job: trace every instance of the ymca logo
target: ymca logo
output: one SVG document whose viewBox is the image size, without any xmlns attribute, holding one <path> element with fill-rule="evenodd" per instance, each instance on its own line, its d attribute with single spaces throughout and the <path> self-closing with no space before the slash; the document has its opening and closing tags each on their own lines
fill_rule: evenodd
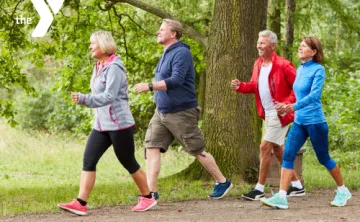
<svg viewBox="0 0 360 222">
<path fill-rule="evenodd" d="M 44 0 L 31 0 L 36 10 L 40 16 L 40 20 L 32 33 L 32 37 L 41 37 L 45 36 L 46 33 L 52 23 L 53 19 L 54 19 L 52 14 L 50 10 Z M 63 4 L 64 0 L 46 0 L 49 5 L 51 9 L 55 16 L 59 11 L 60 9 Z"/>
</svg>

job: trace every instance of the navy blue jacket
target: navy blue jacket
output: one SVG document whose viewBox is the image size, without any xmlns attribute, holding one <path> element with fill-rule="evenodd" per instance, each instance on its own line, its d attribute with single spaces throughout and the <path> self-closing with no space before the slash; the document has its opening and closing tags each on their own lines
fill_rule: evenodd
<svg viewBox="0 0 360 222">
<path fill-rule="evenodd" d="M 155 75 L 156 81 L 164 80 L 167 87 L 167 91 L 155 91 L 155 101 L 158 111 L 162 113 L 168 113 L 177 112 L 197 107 L 198 105 L 196 97 L 195 84 L 195 75 L 193 61 L 189 46 L 182 42 L 176 42 L 165 50 L 156 68 Z"/>
</svg>

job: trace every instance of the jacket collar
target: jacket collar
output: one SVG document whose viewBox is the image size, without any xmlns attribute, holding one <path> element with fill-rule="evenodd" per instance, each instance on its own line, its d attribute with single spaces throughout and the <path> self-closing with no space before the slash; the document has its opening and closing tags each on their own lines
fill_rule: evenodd
<svg viewBox="0 0 360 222">
<path fill-rule="evenodd" d="M 316 62 L 312 60 L 310 60 L 306 62 L 301 62 L 301 65 L 305 67 L 307 67 Z"/>
<path fill-rule="evenodd" d="M 273 65 L 274 63 L 278 57 L 278 56 L 276 52 L 273 52 L 272 57 L 272 61 Z M 262 57 L 259 57 L 260 61 L 260 65 L 261 63 L 262 65 L 263 61 Z"/>
<path fill-rule="evenodd" d="M 164 53 L 168 52 L 175 48 L 180 47 L 185 47 L 189 49 L 191 48 L 186 44 L 184 42 L 178 41 L 174 43 L 167 48 Z"/>
<path fill-rule="evenodd" d="M 114 54 L 113 53 L 103 65 L 103 67 L 106 67 L 107 66 L 117 58 L 118 56 Z M 97 69 L 100 63 L 99 60 L 96 64 L 96 67 Z"/>
</svg>

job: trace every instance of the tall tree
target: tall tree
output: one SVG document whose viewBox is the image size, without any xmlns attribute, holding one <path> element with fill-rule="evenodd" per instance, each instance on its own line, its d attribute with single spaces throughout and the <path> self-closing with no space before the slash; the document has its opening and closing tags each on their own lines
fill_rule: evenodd
<svg viewBox="0 0 360 222">
<path fill-rule="evenodd" d="M 235 78 L 245 81 L 249 81 L 254 61 L 257 57 L 256 46 L 258 32 L 266 28 L 266 22 L 267 0 L 257 0 L 250 3 L 242 0 L 216 0 L 214 14 L 208 38 L 184 22 L 185 33 L 206 47 L 206 77 L 204 122 L 203 126 L 205 139 L 207 143 L 206 149 L 213 154 L 223 172 L 228 176 L 244 178 L 246 171 L 257 166 L 258 162 L 258 153 L 261 136 L 261 122 L 257 114 L 252 96 L 240 96 L 231 91 L 229 87 L 230 81 Z M 162 18 L 166 17 L 181 20 L 166 12 L 138 0 L 111 0 L 112 3 L 123 2 L 140 8 Z M 207 175 L 199 163 L 196 161 L 180 174 L 197 179 Z"/>
<path fill-rule="evenodd" d="M 253 63 L 257 57 L 256 44 L 258 37 L 258 32 L 266 28 L 266 22 L 267 0 L 262 0 L 252 1 L 251 4 L 245 1 L 222 0 L 215 2 L 215 11 L 212 24 L 210 31 L 209 44 L 207 55 L 207 66 L 206 93 L 204 121 L 204 132 L 207 143 L 207 149 L 215 156 L 223 171 L 226 175 L 235 176 L 244 176 L 247 170 L 258 165 L 258 153 L 261 136 L 261 121 L 257 114 L 254 101 L 253 96 L 241 95 L 234 95 L 235 93 L 228 89 L 231 80 L 237 78 L 242 81 L 249 81 L 252 74 Z M 193 171 L 201 173 L 201 169 Z"/>
<path fill-rule="evenodd" d="M 280 4 L 280 0 L 268 0 L 268 10 L 267 25 L 267 29 L 268 29 L 276 33 L 279 41 L 281 40 L 281 15 Z"/>
<path fill-rule="evenodd" d="M 292 50 L 294 38 L 294 15 L 296 7 L 296 0 L 286 0 L 285 5 L 285 10 L 286 8 L 285 15 L 285 34 L 284 51 L 283 55 L 289 60 L 292 61 Z"/>
</svg>

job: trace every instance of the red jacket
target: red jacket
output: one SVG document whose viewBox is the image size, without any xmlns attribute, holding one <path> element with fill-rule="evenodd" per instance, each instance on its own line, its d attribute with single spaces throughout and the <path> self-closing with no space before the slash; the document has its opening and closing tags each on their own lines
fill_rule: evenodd
<svg viewBox="0 0 360 222">
<path fill-rule="evenodd" d="M 296 70 L 293 64 L 289 61 L 282 57 L 280 57 L 275 53 L 273 53 L 272 58 L 272 68 L 270 72 L 268 81 L 271 95 L 273 101 L 282 102 L 286 103 L 291 104 L 295 102 L 295 95 L 292 87 L 295 80 L 296 74 Z M 250 82 L 241 82 L 238 90 L 236 91 L 246 94 L 255 94 L 256 103 L 258 114 L 262 119 L 265 119 L 265 113 L 260 99 L 258 87 L 258 79 L 260 74 L 261 66 L 263 61 L 261 57 L 255 61 L 253 69 L 253 73 Z M 292 112 L 283 116 L 279 115 L 278 116 L 282 125 L 285 126 L 290 123 L 294 121 L 294 113 Z"/>
</svg>

